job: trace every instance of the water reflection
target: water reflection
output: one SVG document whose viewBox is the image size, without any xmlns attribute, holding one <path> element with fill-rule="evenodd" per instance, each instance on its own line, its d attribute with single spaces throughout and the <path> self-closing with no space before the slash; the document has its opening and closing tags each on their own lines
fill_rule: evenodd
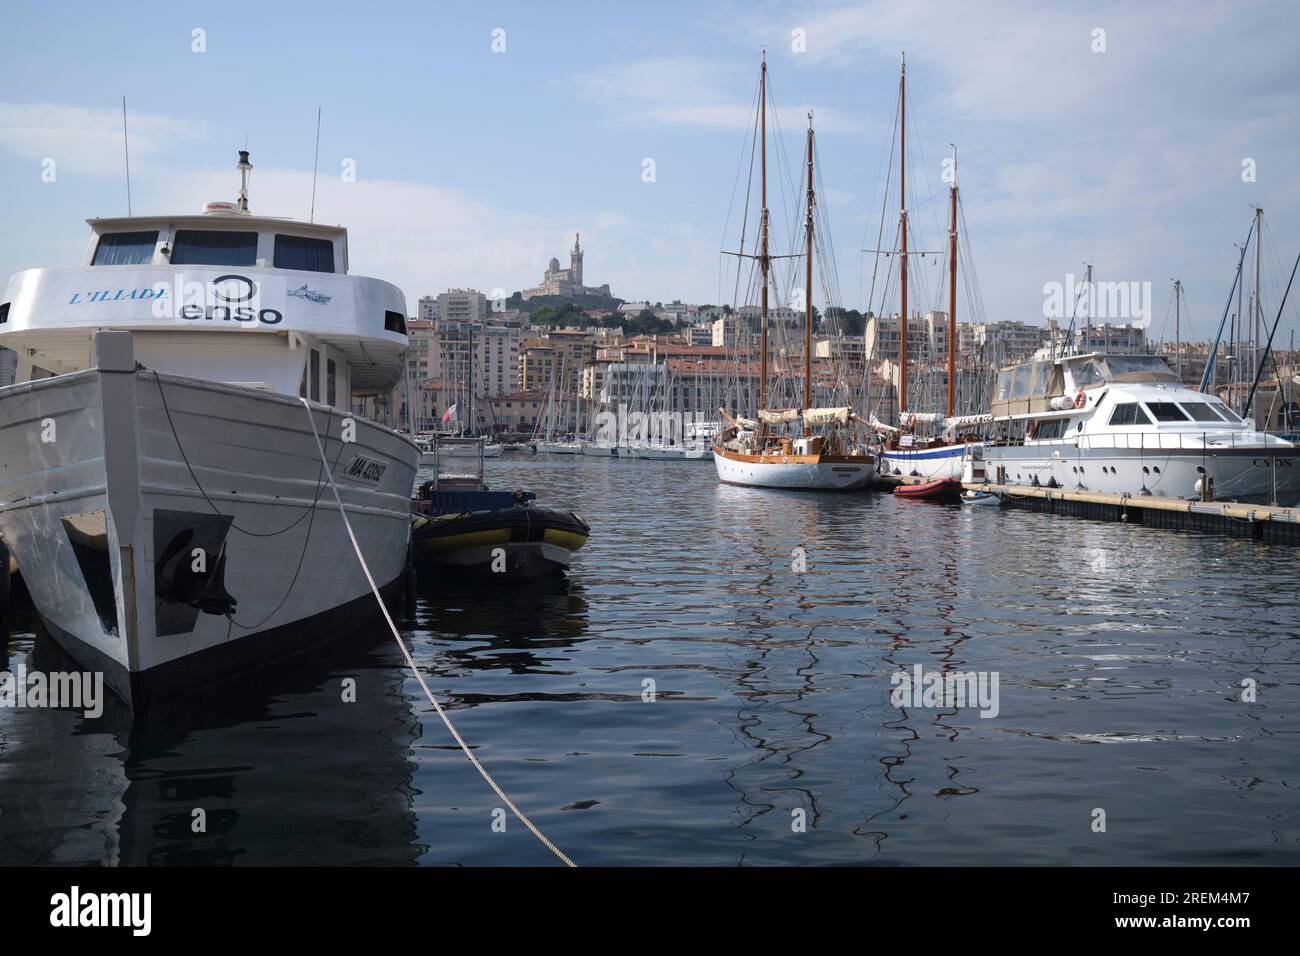
<svg viewBox="0 0 1300 956">
<path fill-rule="evenodd" d="M 269 668 L 187 698 L 157 715 L 133 718 L 114 697 L 98 720 L 67 711 L 0 710 L 4 814 L 0 816 L 0 863 L 101 865 L 350 864 L 413 863 L 422 853 L 411 808 L 412 744 L 421 731 L 408 706 L 394 652 L 369 640 L 336 642 L 311 657 Z M 16 642 L 11 660 L 33 670 L 69 670 L 76 666 L 43 635 Z M 345 696 L 345 680 L 355 681 L 354 692 Z"/>
<path fill-rule="evenodd" d="M 460 588 L 429 579 L 407 636 L 430 685 L 493 774 L 539 825 L 580 864 L 709 864 L 1300 863 L 1295 817 L 1297 750 L 1288 726 L 1300 703 L 1296 549 L 987 508 L 966 510 L 875 495 L 814 496 L 719 486 L 709 465 L 537 458 L 488 464 L 493 487 L 536 489 L 544 503 L 582 512 L 594 529 L 565 586 Z M 455 747 L 381 628 L 369 640 L 220 692 L 148 727 L 48 712 L 0 711 L 0 862 L 353 862 L 552 865 L 550 855 L 519 827 L 491 830 L 497 800 Z M 997 672 L 1001 712 L 989 720 L 973 708 L 892 706 L 890 676 L 919 664 L 930 672 Z M 5 650 L 11 668 L 34 652 L 20 622 Z M 1124 821 L 1099 841 L 1088 825 L 1095 805 Z M 208 807 L 208 834 L 188 832 L 191 808 Z M 358 679 L 358 704 L 339 701 L 342 677 Z M 1255 681 L 1255 700 L 1242 699 L 1244 680 Z"/>
</svg>

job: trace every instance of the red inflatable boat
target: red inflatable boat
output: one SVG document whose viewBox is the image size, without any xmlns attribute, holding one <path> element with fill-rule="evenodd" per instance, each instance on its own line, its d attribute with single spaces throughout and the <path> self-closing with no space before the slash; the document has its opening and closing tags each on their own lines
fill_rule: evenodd
<svg viewBox="0 0 1300 956">
<path fill-rule="evenodd" d="M 928 482 L 913 484 L 901 484 L 895 487 L 894 492 L 895 496 L 916 499 L 943 499 L 956 500 L 964 487 L 960 481 L 953 479 L 942 479 Z"/>
</svg>

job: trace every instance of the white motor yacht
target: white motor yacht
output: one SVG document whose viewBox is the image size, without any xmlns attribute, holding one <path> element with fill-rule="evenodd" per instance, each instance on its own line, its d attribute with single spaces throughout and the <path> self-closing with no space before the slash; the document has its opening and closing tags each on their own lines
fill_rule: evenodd
<svg viewBox="0 0 1300 956">
<path fill-rule="evenodd" d="M 1020 364 L 1000 371 L 991 408 L 995 439 L 983 445 L 984 470 L 990 482 L 1187 499 L 1207 498 L 1286 505 L 1300 504 L 1300 446 L 1259 430 L 1253 422 L 1239 417 L 1218 397 L 1184 387 L 1161 356 L 1094 353 Z"/>
</svg>

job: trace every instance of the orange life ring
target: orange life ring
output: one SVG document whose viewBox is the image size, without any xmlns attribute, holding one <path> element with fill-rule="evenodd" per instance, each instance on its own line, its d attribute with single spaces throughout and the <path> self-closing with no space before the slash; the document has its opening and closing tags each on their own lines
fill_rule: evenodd
<svg viewBox="0 0 1300 956">
<path fill-rule="evenodd" d="M 1081 389 L 1076 396 L 1074 403 L 1074 408 L 1081 409 L 1085 407 L 1087 399 L 1085 392 Z"/>
</svg>

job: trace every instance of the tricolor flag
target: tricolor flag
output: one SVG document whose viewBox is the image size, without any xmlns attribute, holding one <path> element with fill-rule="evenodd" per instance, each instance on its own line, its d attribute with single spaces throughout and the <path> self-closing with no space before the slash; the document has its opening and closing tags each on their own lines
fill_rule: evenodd
<svg viewBox="0 0 1300 956">
<path fill-rule="evenodd" d="M 458 403 L 453 403 L 444 413 L 441 420 L 444 423 L 451 421 L 458 421 Z"/>
</svg>

